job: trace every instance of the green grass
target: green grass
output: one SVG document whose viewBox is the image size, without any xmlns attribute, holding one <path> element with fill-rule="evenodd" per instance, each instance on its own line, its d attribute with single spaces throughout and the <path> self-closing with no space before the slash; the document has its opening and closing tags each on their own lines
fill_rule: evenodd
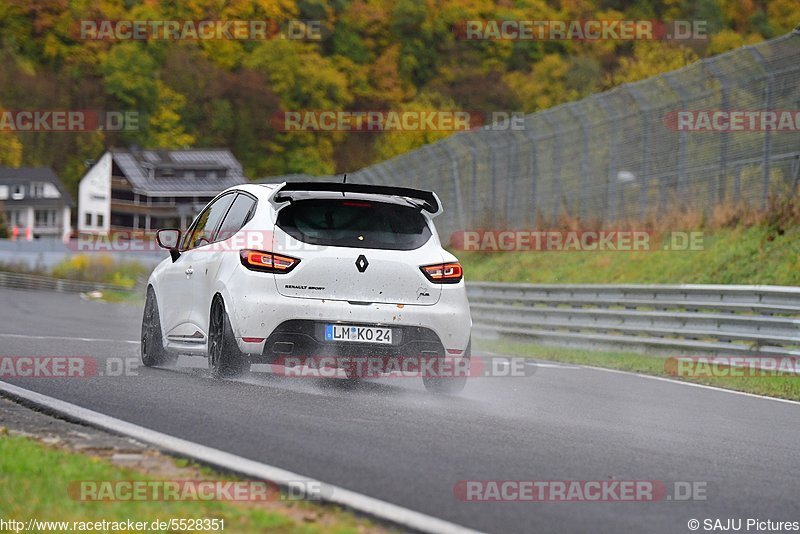
<svg viewBox="0 0 800 534">
<path fill-rule="evenodd" d="M 464 267 L 465 277 L 468 281 L 484 281 L 571 284 L 585 283 L 722 284 L 758 284 L 800 286 L 800 225 L 763 224 L 724 228 L 705 234 L 703 250 L 683 251 L 667 251 L 658 246 L 652 251 L 632 252 L 616 251 L 522 252 L 495 252 L 485 253 L 454 251 Z M 586 350 L 503 341 L 487 343 L 476 340 L 476 348 L 548 360 L 588 365 L 658 376 L 671 376 L 665 368 L 667 358 L 637 352 Z M 764 377 L 672 377 L 684 380 L 763 395 L 800 400 L 800 378 L 785 375 Z"/>
<path fill-rule="evenodd" d="M 756 394 L 800 401 L 800 376 L 787 375 L 765 376 L 714 376 L 692 377 L 676 376 L 668 357 L 641 353 L 620 351 L 590 350 L 548 346 L 510 341 L 490 341 L 474 339 L 475 349 L 544 360 L 578 364 L 613 369 L 656 376 L 660 376 Z"/>
<path fill-rule="evenodd" d="M 150 271 L 148 267 L 137 261 L 123 261 L 116 259 L 111 254 L 78 254 L 70 257 L 53 266 L 51 270 L 52 277 L 73 280 L 107 283 L 133 289 L 138 279 L 145 278 Z"/>
<path fill-rule="evenodd" d="M 145 301 L 145 297 L 141 291 L 128 291 L 106 290 L 102 290 L 102 296 L 99 300 L 111 303 L 122 303 L 139 304 L 143 305 Z"/>
<path fill-rule="evenodd" d="M 614 251 L 524 252 L 476 252 L 454 251 L 462 263 L 467 281 L 523 282 L 536 283 L 573 283 L 750 284 L 800 285 L 800 226 L 791 226 L 780 231 L 764 224 L 755 226 L 721 229 L 704 236 L 704 249 L 692 251 L 669 251 L 661 250 L 634 252 Z"/>
<path fill-rule="evenodd" d="M 258 504 L 243 504 L 214 501 L 163 501 L 87 502 L 75 500 L 67 494 L 70 481 L 145 480 L 149 477 L 133 470 L 120 468 L 103 459 L 67 452 L 40 444 L 32 439 L 0 433 L 0 518 L 26 520 L 30 518 L 56 521 L 121 521 L 129 519 L 150 522 L 155 519 L 186 518 L 222 518 L 225 522 L 225 532 L 256 532 L 305 533 L 310 534 L 326 532 L 347 533 L 363 532 L 370 523 L 336 507 L 315 505 L 303 502 L 286 503 L 283 509 L 269 509 Z M 308 522 L 284 512 L 286 507 L 316 507 L 324 518 L 324 523 Z M 211 478 L 229 480 L 235 479 L 217 474 Z"/>
</svg>

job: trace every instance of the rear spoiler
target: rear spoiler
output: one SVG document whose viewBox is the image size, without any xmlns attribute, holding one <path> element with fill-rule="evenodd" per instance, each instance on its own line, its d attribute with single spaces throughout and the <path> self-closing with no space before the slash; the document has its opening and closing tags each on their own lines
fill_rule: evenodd
<svg viewBox="0 0 800 534">
<path fill-rule="evenodd" d="M 296 199 L 294 193 L 320 192 L 351 193 L 370 194 L 402 197 L 429 213 L 434 217 L 441 214 L 443 210 L 439 198 L 434 192 L 402 187 L 362 184 L 353 184 L 334 182 L 285 182 L 276 187 L 269 200 L 276 209 L 282 204 Z"/>
</svg>

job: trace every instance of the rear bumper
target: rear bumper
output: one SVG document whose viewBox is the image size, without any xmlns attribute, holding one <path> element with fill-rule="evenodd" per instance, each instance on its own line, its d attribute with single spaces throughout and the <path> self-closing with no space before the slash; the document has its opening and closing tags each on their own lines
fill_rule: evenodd
<svg viewBox="0 0 800 534">
<path fill-rule="evenodd" d="M 464 351 L 468 346 L 472 322 L 463 283 L 444 288 L 437 304 L 424 306 L 375 303 L 363 305 L 340 301 L 310 299 L 286 297 L 269 290 L 257 293 L 244 291 L 236 293 L 237 297 L 229 296 L 226 300 L 235 335 L 242 352 L 261 357 L 275 355 L 274 344 L 278 342 L 295 342 L 293 355 L 300 349 L 314 351 L 303 355 L 317 354 L 335 345 L 323 341 L 314 331 L 315 325 L 338 322 L 350 324 L 385 326 L 400 330 L 399 346 L 359 345 L 357 351 L 374 351 L 375 356 L 381 354 L 381 350 L 390 352 L 419 350 Z M 260 342 L 246 342 L 243 338 L 264 339 Z"/>
<path fill-rule="evenodd" d="M 361 356 L 382 358 L 419 356 L 424 355 L 429 357 L 445 355 L 446 350 L 436 333 L 427 328 L 407 326 L 393 326 L 393 344 L 387 344 L 334 342 L 326 341 L 324 337 L 324 321 L 296 320 L 288 320 L 278 326 L 267 339 L 260 357 L 254 358 L 255 362 L 269 362 L 279 358 L 293 357 L 298 358 L 317 356 Z"/>
</svg>

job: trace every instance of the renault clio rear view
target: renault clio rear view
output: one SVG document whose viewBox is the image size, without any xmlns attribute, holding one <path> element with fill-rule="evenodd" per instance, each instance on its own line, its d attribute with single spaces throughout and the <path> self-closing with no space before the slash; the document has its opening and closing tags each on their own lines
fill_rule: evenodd
<svg viewBox="0 0 800 534">
<path fill-rule="evenodd" d="M 274 363 L 329 356 L 350 379 L 359 375 L 344 363 L 364 356 L 382 363 L 388 371 L 397 360 L 412 358 L 422 361 L 456 361 L 461 371 L 449 375 L 421 373 L 426 389 L 439 393 L 455 393 L 464 388 L 469 363 L 471 321 L 461 265 L 441 244 L 432 221 L 443 209 L 435 193 L 407 188 L 339 183 L 308 182 L 273 185 L 243 185 L 225 190 L 206 206 L 183 235 L 179 230 L 159 230 L 157 242 L 171 253 L 150 275 L 142 327 L 141 354 L 145 366 L 169 365 L 181 354 L 206 356 L 213 376 L 222 377 L 245 371 L 251 363 Z"/>
</svg>

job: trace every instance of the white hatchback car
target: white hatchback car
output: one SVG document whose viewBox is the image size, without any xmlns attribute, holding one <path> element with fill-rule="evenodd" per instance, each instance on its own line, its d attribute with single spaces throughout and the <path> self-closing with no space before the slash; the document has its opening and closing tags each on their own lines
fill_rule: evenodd
<svg viewBox="0 0 800 534">
<path fill-rule="evenodd" d="M 450 375 L 421 373 L 427 390 L 452 394 L 463 389 L 469 364 L 471 320 L 460 263 L 452 254 L 443 249 L 431 219 L 443 211 L 435 193 L 408 188 L 324 182 L 309 182 L 272 185 L 247 184 L 225 190 L 206 206 L 183 235 L 179 230 L 158 230 L 157 243 L 170 251 L 170 257 L 157 266 L 149 278 L 142 326 L 141 357 L 146 366 L 169 365 L 181 354 L 207 356 L 211 373 L 219 378 L 246 370 L 250 363 L 269 363 L 323 355 L 376 357 L 390 368 L 394 360 L 412 357 L 427 361 L 443 358 L 460 361 L 462 372 Z"/>
</svg>

